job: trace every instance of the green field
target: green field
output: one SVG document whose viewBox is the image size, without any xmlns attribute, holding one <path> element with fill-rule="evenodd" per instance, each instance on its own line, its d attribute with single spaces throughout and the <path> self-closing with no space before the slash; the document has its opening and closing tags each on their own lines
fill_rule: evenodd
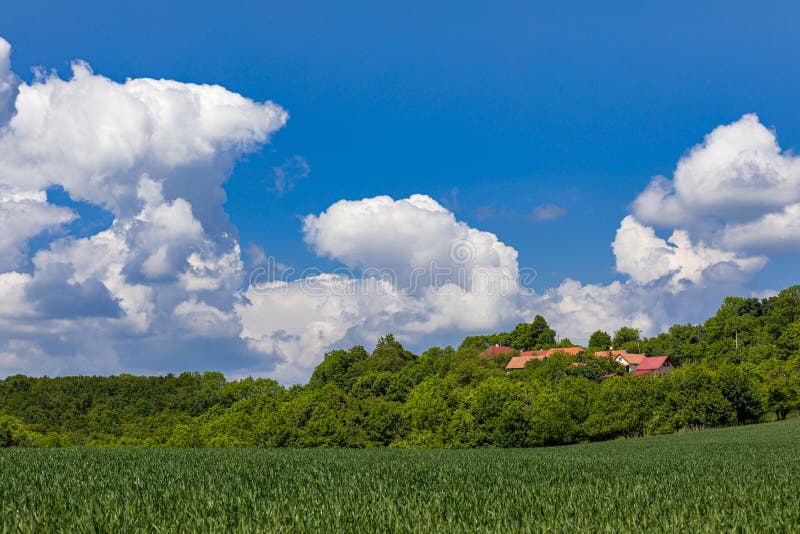
<svg viewBox="0 0 800 534">
<path fill-rule="evenodd" d="M 0 531 L 282 531 L 569 531 L 573 530 L 614 532 L 634 530 L 788 532 L 800 529 L 800 418 L 784 422 L 576 446 L 522 450 L 462 450 L 412 451 L 388 449 L 359 450 L 79 449 L 8 449 L 0 451 Z"/>
</svg>

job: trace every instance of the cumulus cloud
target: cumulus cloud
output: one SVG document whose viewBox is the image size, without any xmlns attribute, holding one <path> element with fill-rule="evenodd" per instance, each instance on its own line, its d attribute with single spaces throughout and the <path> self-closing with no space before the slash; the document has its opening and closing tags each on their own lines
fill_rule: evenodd
<svg viewBox="0 0 800 534">
<path fill-rule="evenodd" d="M 800 157 L 781 149 L 774 131 L 764 126 L 755 114 L 748 114 L 730 124 L 717 127 L 679 161 L 672 180 L 660 176 L 653 179 L 650 184 L 633 202 L 632 209 L 637 219 L 646 224 L 690 230 L 713 244 L 745 251 L 778 250 L 800 250 L 800 242 L 787 234 L 793 222 L 793 205 L 800 201 Z"/>
<path fill-rule="evenodd" d="M 717 127 L 698 145 L 679 161 L 671 184 L 662 178 L 656 178 L 649 188 L 634 203 L 634 212 L 644 223 L 673 224 L 672 216 L 681 215 L 691 218 L 699 216 L 712 215 L 728 218 L 746 217 L 767 212 L 800 199 L 800 158 L 781 151 L 775 132 L 762 125 L 755 114 L 748 114 L 732 124 Z M 661 220 L 662 204 L 669 220 Z"/>
<path fill-rule="evenodd" d="M 243 273 L 239 244 L 223 210 L 225 196 L 222 186 L 237 158 L 262 146 L 287 121 L 287 112 L 271 102 L 256 102 L 218 86 L 189 84 L 169 80 L 129 79 L 120 83 L 94 73 L 86 62 L 73 62 L 71 78 L 64 80 L 54 74 L 40 75 L 30 84 L 19 81 L 10 69 L 10 45 L 0 39 L 0 221 L 5 229 L 0 242 L 0 351 L 4 363 L 18 362 L 17 372 L 112 372 L 126 370 L 157 372 L 215 366 L 209 359 L 224 355 L 226 369 L 271 367 L 270 358 L 252 352 L 239 337 L 241 325 L 232 308 L 239 299 Z M 110 227 L 87 237 L 59 236 L 28 258 L 27 242 L 43 232 L 59 232 L 78 215 L 70 209 L 49 203 L 45 190 L 58 185 L 73 199 L 102 207 L 114 216 Z"/>
<path fill-rule="evenodd" d="M 775 252 L 790 250 L 800 250 L 800 203 L 785 206 L 781 211 L 766 214 L 756 220 L 744 223 L 736 223 L 727 225 L 722 233 L 722 240 L 728 246 L 735 249 L 756 250 Z"/>
<path fill-rule="evenodd" d="M 20 267 L 26 260 L 27 244 L 29 239 L 47 230 L 54 230 L 71 221 L 75 218 L 75 214 L 69 209 L 48 204 L 45 192 L 19 189 L 5 186 L 0 183 L 0 226 L 4 230 L 0 234 L 0 270 L 8 270 Z"/>
<path fill-rule="evenodd" d="M 169 178 L 164 185 L 167 196 L 184 198 L 203 212 L 225 201 L 220 185 L 226 180 L 234 157 L 258 148 L 268 140 L 270 134 L 283 126 L 287 119 L 286 111 L 270 102 L 258 103 L 218 86 L 181 83 L 169 80 L 131 79 L 119 83 L 94 73 L 85 62 L 73 62 L 71 79 L 63 80 L 54 75 L 45 76 L 31 84 L 21 84 L 14 102 L 16 113 L 0 139 L 0 173 L 5 184 L 28 189 L 43 190 L 53 185 L 61 185 L 72 198 L 102 206 L 117 216 L 128 216 L 136 209 L 139 180 L 144 173 L 159 178 Z"/>
<path fill-rule="evenodd" d="M 766 264 L 767 259 L 763 257 L 740 257 L 735 253 L 706 246 L 702 243 L 694 244 L 686 231 L 676 229 L 667 240 L 659 238 L 652 227 L 644 226 L 632 216 L 626 216 L 621 223 L 612 246 L 616 259 L 616 268 L 618 272 L 629 275 L 634 282 L 641 284 L 647 284 L 657 280 L 667 279 L 667 286 L 673 290 L 679 289 L 682 283 L 688 282 L 696 284 L 701 283 L 707 271 L 721 265 L 728 265 L 733 269 L 746 273 L 756 273 Z"/>
<path fill-rule="evenodd" d="M 82 281 L 70 282 L 73 272 L 72 266 L 64 264 L 54 264 L 45 269 L 37 271 L 35 277 L 25 288 L 25 297 L 34 307 L 37 317 L 47 319 L 59 318 L 64 319 L 72 319 L 80 317 L 117 317 L 121 316 L 121 310 L 117 301 L 111 294 L 107 287 L 99 280 L 95 278 L 88 278 Z"/>
<path fill-rule="evenodd" d="M 367 268 L 390 269 L 405 282 L 417 275 L 424 284 L 437 272 L 444 278 L 458 270 L 470 281 L 476 269 L 495 268 L 503 269 L 515 276 L 517 269 L 517 251 L 499 241 L 495 234 L 474 229 L 462 222 L 457 221 L 454 214 L 427 195 L 413 195 L 406 199 L 394 200 L 388 195 L 355 201 L 338 201 L 321 214 L 306 217 L 303 224 L 304 238 L 317 254 L 337 260 L 351 268 Z"/>
</svg>

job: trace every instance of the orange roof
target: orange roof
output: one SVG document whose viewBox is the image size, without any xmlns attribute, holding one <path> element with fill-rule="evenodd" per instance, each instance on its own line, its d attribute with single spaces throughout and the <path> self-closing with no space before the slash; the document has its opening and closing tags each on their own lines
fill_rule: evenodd
<svg viewBox="0 0 800 534">
<path fill-rule="evenodd" d="M 619 355 L 629 364 L 637 365 L 642 363 L 647 357 L 645 354 L 634 354 L 627 353 Z"/>
<path fill-rule="evenodd" d="M 599 351 L 595 352 L 595 356 L 601 356 L 606 357 L 610 356 L 614 357 L 620 355 L 620 354 L 624 355 L 627 354 L 627 350 L 623 349 L 622 350 L 604 351 Z"/>
<path fill-rule="evenodd" d="M 513 347 L 495 345 L 490 347 L 479 354 L 479 357 L 484 358 L 494 358 L 500 355 L 504 354 L 513 353 L 514 351 Z"/>
<path fill-rule="evenodd" d="M 527 362 L 534 359 L 539 360 L 543 360 L 557 353 L 563 353 L 575 356 L 579 355 L 585 352 L 585 350 L 579 347 L 570 347 L 568 348 L 557 348 L 545 350 L 531 351 L 526 351 L 520 352 L 519 356 L 513 357 L 511 359 L 506 367 L 506 371 L 515 370 L 519 370 L 524 368 Z"/>
<path fill-rule="evenodd" d="M 528 361 L 535 359 L 539 359 L 535 356 L 531 355 L 525 355 L 527 356 L 519 355 L 521 356 L 512 357 L 506 367 L 506 371 L 517 370 L 525 369 L 524 368 Z"/>
</svg>

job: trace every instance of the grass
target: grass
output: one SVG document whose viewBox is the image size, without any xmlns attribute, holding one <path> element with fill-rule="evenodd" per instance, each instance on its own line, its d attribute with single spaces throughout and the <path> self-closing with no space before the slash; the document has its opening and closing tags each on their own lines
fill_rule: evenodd
<svg viewBox="0 0 800 534">
<path fill-rule="evenodd" d="M 520 450 L 403 451 L 391 450 L 6 449 L 0 452 L 0 531 L 147 531 L 152 532 L 219 531 L 364 532 L 407 531 L 463 532 L 470 531 L 691 531 L 785 532 L 800 529 L 800 418 L 790 421 L 667 436 L 564 447 Z"/>
</svg>

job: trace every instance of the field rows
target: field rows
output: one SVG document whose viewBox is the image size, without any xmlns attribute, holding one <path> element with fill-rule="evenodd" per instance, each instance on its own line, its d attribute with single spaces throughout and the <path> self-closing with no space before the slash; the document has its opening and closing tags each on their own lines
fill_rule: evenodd
<svg viewBox="0 0 800 534">
<path fill-rule="evenodd" d="M 785 532 L 797 530 L 800 520 L 800 419 L 786 422 L 659 437 L 566 447 L 525 450 L 470 450 L 448 451 L 360 450 L 58 449 L 0 451 L 0 523 L 2 531 L 133 531 L 180 532 L 189 530 L 224 531 L 511 531 L 608 531 L 648 530 Z"/>
</svg>

